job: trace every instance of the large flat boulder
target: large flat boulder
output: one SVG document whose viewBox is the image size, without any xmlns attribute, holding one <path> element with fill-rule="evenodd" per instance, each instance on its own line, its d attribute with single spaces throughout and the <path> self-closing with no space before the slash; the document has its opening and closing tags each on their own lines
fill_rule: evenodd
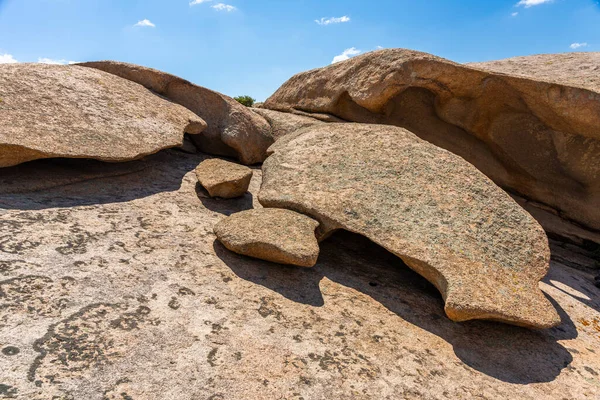
<svg viewBox="0 0 600 400">
<path fill-rule="evenodd" d="M 208 126 L 201 135 L 191 138 L 201 150 L 210 154 L 237 157 L 240 162 L 248 165 L 262 162 L 266 156 L 266 150 L 274 141 L 267 121 L 230 97 L 197 85 L 178 77 L 161 71 L 132 64 L 110 61 L 100 61 L 77 64 L 82 66 L 101 70 L 138 83 L 178 104 L 182 105 L 195 113 L 207 122 Z"/>
<path fill-rule="evenodd" d="M 490 319 L 533 328 L 549 328 L 561 322 L 558 314 L 537 286 L 548 270 L 550 255 L 547 238 L 541 226 L 507 194 L 464 159 L 424 141 L 405 129 L 385 125 L 343 124 L 333 123 L 306 128 L 281 139 L 269 149 L 274 153 L 263 164 L 263 180 L 259 200 L 264 207 L 287 208 L 310 216 L 321 222 L 318 231 L 321 240 L 337 230 L 345 230 L 365 236 L 399 257 L 409 266 L 436 286 L 445 300 L 445 312 L 454 321 Z"/>
<path fill-rule="evenodd" d="M 184 133 L 197 134 L 206 129 L 206 123 L 194 113 L 181 106 L 163 99 L 140 85 L 104 72 L 81 67 L 37 64 L 2 64 L 0 68 L 0 167 L 12 166 L 36 159 L 55 158 L 86 158 L 114 162 L 135 160 L 163 149 L 182 145 Z"/>
<path fill-rule="evenodd" d="M 503 188 L 553 210 L 566 221 L 571 221 L 593 233 L 600 243 L 600 162 L 600 90 L 591 79 L 582 79 L 576 88 L 572 79 L 563 79 L 566 74 L 548 73 L 537 77 L 537 70 L 532 70 L 529 77 L 503 74 L 458 64 L 429 54 L 401 49 L 391 49 L 373 52 L 323 68 L 301 73 L 293 77 L 265 102 L 264 107 L 278 111 L 329 114 L 354 122 L 389 124 L 404 127 L 426 140 L 465 158 Z M 561 70 L 562 62 L 557 61 L 551 69 Z"/>
</svg>

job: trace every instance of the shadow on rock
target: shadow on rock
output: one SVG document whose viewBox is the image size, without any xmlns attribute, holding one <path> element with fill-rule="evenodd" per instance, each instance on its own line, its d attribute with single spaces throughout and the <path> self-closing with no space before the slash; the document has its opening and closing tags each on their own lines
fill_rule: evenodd
<svg viewBox="0 0 600 400">
<path fill-rule="evenodd" d="M 212 198 L 204 187 L 200 183 L 196 183 L 196 193 L 206 209 L 228 216 L 235 213 L 251 209 L 253 208 L 253 197 L 249 192 L 245 193 L 242 197 L 230 199 Z"/>
<path fill-rule="evenodd" d="M 542 281 L 551 286 L 577 301 L 599 312 L 600 312 L 600 287 L 596 287 L 594 283 L 594 277 L 599 272 L 596 265 L 600 265 L 600 246 L 596 244 L 588 244 L 590 249 L 573 245 L 568 243 L 561 243 L 557 246 L 557 242 L 551 240 L 552 262 L 550 264 L 557 267 L 551 268 L 548 274 Z"/>
<path fill-rule="evenodd" d="M 319 287 L 319 283 L 323 276 L 318 269 L 311 269 L 282 265 L 256 259 L 239 255 L 228 250 L 219 242 L 215 240 L 213 245 L 215 253 L 236 275 L 245 280 L 258 284 L 276 292 L 293 301 L 313 306 L 320 307 L 324 305 L 324 300 Z"/>
<path fill-rule="evenodd" d="M 560 314 L 563 323 L 558 327 L 543 331 L 536 331 L 495 322 L 475 321 L 456 323 L 446 317 L 442 298 L 436 288 L 422 277 L 411 270 L 397 257 L 365 238 L 346 232 L 339 232 L 321 244 L 321 254 L 317 266 L 312 269 L 286 267 L 233 254 L 216 242 L 214 246 L 217 255 L 240 277 L 275 291 L 293 301 L 314 306 L 322 306 L 324 302 L 318 285 L 323 277 L 366 294 L 403 319 L 440 337 L 452 345 L 456 356 L 468 366 L 482 373 L 508 383 L 523 384 L 547 382 L 553 381 L 573 360 L 572 355 L 556 341 L 577 338 L 576 328 L 569 317 L 553 299 L 549 298 Z"/>
<path fill-rule="evenodd" d="M 179 189 L 185 174 L 194 169 L 205 156 L 198 154 L 187 154 L 174 150 L 166 150 L 138 161 L 119 163 L 108 163 L 84 159 L 51 159 L 35 161 L 8 168 L 4 168 L 0 177 L 0 209 L 36 210 L 59 207 L 66 207 L 125 202 L 163 192 L 175 191 Z"/>
</svg>

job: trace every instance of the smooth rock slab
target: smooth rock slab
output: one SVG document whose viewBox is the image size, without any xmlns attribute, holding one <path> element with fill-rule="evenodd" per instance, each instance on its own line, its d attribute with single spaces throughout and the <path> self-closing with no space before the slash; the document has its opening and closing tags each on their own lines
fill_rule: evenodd
<svg viewBox="0 0 600 400">
<path fill-rule="evenodd" d="M 203 151 L 210 154 L 236 157 L 241 163 L 249 165 L 262 162 L 266 157 L 266 150 L 274 141 L 271 135 L 269 125 L 266 120 L 232 98 L 222 94 L 194 84 L 176 76 L 157 70 L 133 64 L 111 61 L 99 61 L 78 64 L 86 67 L 98 69 L 138 83 L 178 104 L 188 108 L 207 122 L 208 128 L 201 135 L 191 137 L 195 144 Z"/>
<path fill-rule="evenodd" d="M 343 229 L 363 235 L 400 257 L 408 265 L 435 285 L 445 300 L 445 312 L 454 321 L 490 319 L 533 328 L 548 328 L 560 324 L 560 318 L 537 285 L 548 271 L 550 255 L 547 238 L 541 226 L 502 190 L 464 159 L 424 141 L 405 129 L 382 125 L 350 124 L 327 124 L 304 129 L 283 138 L 270 148 L 273 153 L 263 165 L 263 184 L 258 198 L 264 207 L 287 208 L 313 217 L 320 222 L 319 235 L 323 239 L 336 230 Z"/>
<path fill-rule="evenodd" d="M 201 185 L 207 190 L 211 197 L 232 198 L 241 197 L 247 192 L 253 173 L 250 168 L 237 164 L 219 159 L 210 159 L 202 162 L 196 169 L 196 174 Z"/>
<path fill-rule="evenodd" d="M 182 146 L 184 133 L 199 134 L 206 128 L 206 123 L 197 115 L 183 107 L 160 97 L 140 85 L 104 72 L 81 67 L 37 64 L 2 64 L 0 68 L 0 167 L 8 167 L 32 160 L 48 158 L 86 158 L 114 162 L 134 160 L 170 147 Z"/>
<path fill-rule="evenodd" d="M 600 52 L 569 52 L 571 53 L 548 54 L 538 54 L 484 62 L 466 64 L 470 67 L 486 70 L 499 73 L 520 76 L 538 80 L 542 80 L 570 85 L 600 92 L 600 77 L 598 73 L 600 69 Z"/>
<path fill-rule="evenodd" d="M 319 253 L 319 246 L 314 232 L 319 223 L 313 219 L 293 211 L 281 209 L 255 209 L 234 214 L 215 225 L 214 231 L 219 241 L 230 250 L 236 253 L 268 261 L 305 267 L 312 267 L 316 264 Z"/>
</svg>

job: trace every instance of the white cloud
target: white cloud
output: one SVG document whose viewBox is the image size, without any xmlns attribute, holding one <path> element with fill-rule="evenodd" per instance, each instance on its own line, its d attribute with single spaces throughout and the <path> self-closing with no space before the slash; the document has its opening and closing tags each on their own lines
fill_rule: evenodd
<svg viewBox="0 0 600 400">
<path fill-rule="evenodd" d="M 350 22 L 350 17 L 346 16 L 341 16 L 343 17 L 338 17 L 326 18 L 324 17 L 318 20 L 315 20 L 316 23 L 320 25 L 326 25 Z"/>
<path fill-rule="evenodd" d="M 47 64 L 60 65 L 75 64 L 79 62 L 73 61 L 62 59 L 53 59 L 49 58 L 39 57 L 36 63 Z M 0 64 L 15 63 L 20 62 L 14 58 L 11 54 L 0 54 Z"/>
<path fill-rule="evenodd" d="M 362 52 L 354 47 L 353 47 L 343 51 L 342 54 L 338 55 L 333 58 L 332 64 L 343 61 L 347 60 L 350 58 L 359 54 Z"/>
<path fill-rule="evenodd" d="M 520 0 L 517 4 L 517 6 L 523 6 L 526 8 L 552 2 L 554 0 Z"/>
<path fill-rule="evenodd" d="M 192 0 L 194 1 L 190 1 L 189 5 L 192 6 L 208 2 L 213 1 L 211 0 Z"/>
<path fill-rule="evenodd" d="M 515 17 L 519 15 L 519 13 L 518 12 L 514 12 L 510 15 L 513 17 Z"/>
<path fill-rule="evenodd" d="M 226 4 L 222 3 L 219 3 L 212 6 L 211 7 L 216 10 L 218 11 L 222 11 L 231 12 L 236 10 L 237 8 L 231 5 Z"/>
<path fill-rule="evenodd" d="M 155 24 L 151 22 L 151 21 L 147 19 L 144 19 L 139 21 L 133 26 L 138 27 L 150 27 L 154 28 L 155 26 Z"/>
<path fill-rule="evenodd" d="M 570 46 L 570 48 L 575 50 L 576 49 L 589 46 L 587 45 L 589 44 L 584 42 L 582 43 L 572 43 Z"/>
<path fill-rule="evenodd" d="M 10 54 L 0 54 L 0 64 L 5 64 L 18 63 L 18 61 Z"/>
<path fill-rule="evenodd" d="M 63 59 L 57 59 L 43 58 L 39 57 L 37 62 L 40 63 L 45 64 L 64 65 L 71 64 L 75 64 L 78 62 L 76 61 L 70 61 Z"/>
</svg>

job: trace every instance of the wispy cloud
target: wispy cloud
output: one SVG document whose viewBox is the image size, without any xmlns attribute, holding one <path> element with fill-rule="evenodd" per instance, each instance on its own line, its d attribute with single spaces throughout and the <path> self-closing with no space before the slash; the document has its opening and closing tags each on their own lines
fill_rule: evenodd
<svg viewBox="0 0 600 400">
<path fill-rule="evenodd" d="M 342 52 L 342 54 L 338 55 L 333 58 L 332 64 L 343 61 L 347 60 L 350 58 L 359 54 L 362 52 L 354 47 L 350 47 L 352 48 L 347 49 Z"/>
<path fill-rule="evenodd" d="M 231 5 L 226 4 L 222 3 L 219 3 L 212 6 L 211 7 L 216 10 L 218 11 L 222 11 L 231 12 L 237 10 L 237 8 Z"/>
<path fill-rule="evenodd" d="M 151 21 L 147 19 L 144 19 L 139 21 L 133 26 L 138 27 L 150 27 L 154 28 L 155 26 L 155 24 L 151 22 Z"/>
<path fill-rule="evenodd" d="M 318 20 L 315 20 L 316 23 L 320 25 L 324 25 L 337 24 L 341 23 L 350 22 L 350 17 L 346 16 L 341 16 L 343 17 L 338 17 L 326 18 L 324 17 Z"/>
<path fill-rule="evenodd" d="M 214 0 L 192 0 L 194 1 L 190 1 L 189 5 L 192 6 L 197 5 L 208 2 L 212 1 Z"/>
<path fill-rule="evenodd" d="M 10 54 L 0 54 L 0 64 L 5 64 L 18 63 L 18 61 Z"/>
<path fill-rule="evenodd" d="M 58 59 L 42 58 L 38 58 L 38 63 L 47 64 L 60 65 L 75 64 L 78 62 L 76 61 L 70 61 L 63 59 Z"/>
<path fill-rule="evenodd" d="M 514 12 L 510 15 L 513 17 L 515 17 L 519 15 L 519 12 Z"/>
<path fill-rule="evenodd" d="M 517 4 L 517 6 L 523 6 L 526 8 L 543 4 L 553 2 L 553 0 L 520 0 Z"/>
<path fill-rule="evenodd" d="M 78 61 L 73 61 L 62 59 L 54 59 L 42 57 L 38 57 L 37 63 L 46 64 L 59 65 L 76 64 Z M 0 54 L 0 64 L 19 63 L 19 61 L 14 58 L 11 54 Z"/>
<path fill-rule="evenodd" d="M 579 43 L 575 42 L 577 43 L 572 43 L 570 46 L 571 49 L 578 49 L 583 47 L 587 47 L 588 45 L 589 44 L 585 42 L 581 43 Z"/>
</svg>

